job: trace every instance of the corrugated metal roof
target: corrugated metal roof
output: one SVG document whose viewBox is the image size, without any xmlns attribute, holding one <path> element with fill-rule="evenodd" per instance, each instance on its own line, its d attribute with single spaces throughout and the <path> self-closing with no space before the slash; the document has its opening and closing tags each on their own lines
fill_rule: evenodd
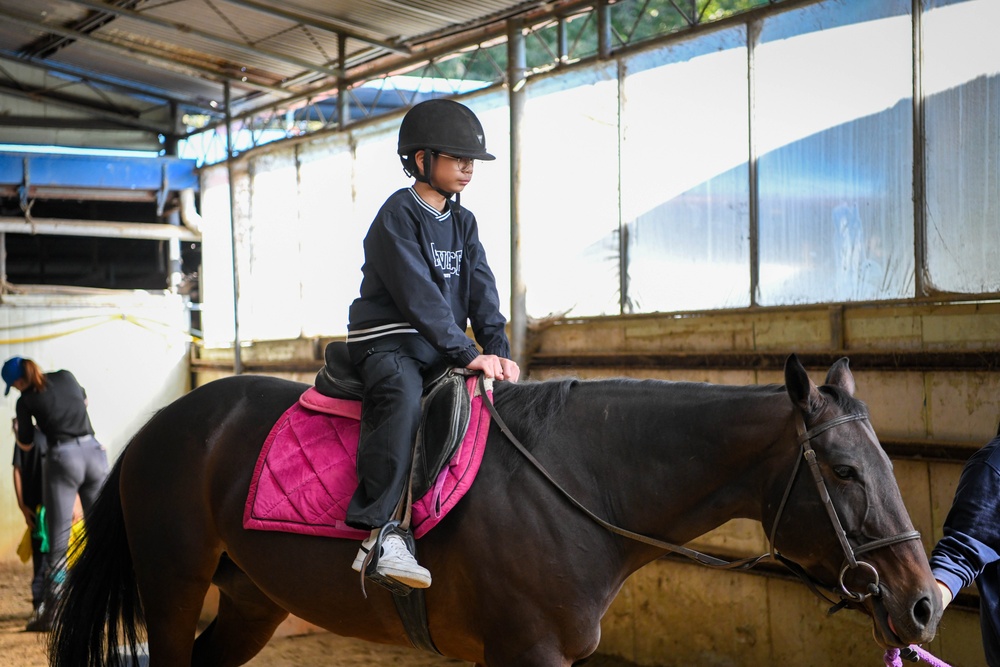
<svg viewBox="0 0 1000 667">
<path fill-rule="evenodd" d="M 350 80 L 353 72 L 372 63 L 415 60 L 421 44 L 523 12 L 574 4 L 580 1 L 454 0 L 69 0 L 0 0 L 0 114 L 8 116 L 0 130 L 0 143 L 16 141 L 19 120 L 35 130 L 44 129 L 46 113 L 25 113 L 25 105 L 56 106 L 79 119 L 82 135 L 93 112 L 109 123 L 117 113 L 131 132 L 140 117 L 150 124 L 162 124 L 164 134 L 172 133 L 174 112 L 218 115 L 227 84 L 235 111 L 334 86 L 342 70 Z M 17 74 L 35 69 L 48 72 L 45 85 L 27 84 Z M 15 117 L 11 116 L 10 100 L 18 100 Z M 89 90 L 88 95 L 75 95 L 73 90 Z"/>
</svg>

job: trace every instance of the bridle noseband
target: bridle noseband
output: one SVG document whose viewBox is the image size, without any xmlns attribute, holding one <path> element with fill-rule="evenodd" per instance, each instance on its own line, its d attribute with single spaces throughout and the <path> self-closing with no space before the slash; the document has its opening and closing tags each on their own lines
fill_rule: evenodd
<svg viewBox="0 0 1000 667">
<path fill-rule="evenodd" d="M 822 476 L 811 441 L 820 434 L 845 423 L 869 419 L 865 413 L 853 413 L 842 415 L 807 429 L 800 408 L 795 411 L 798 442 L 802 449 L 802 457 L 798 456 L 771 528 L 768 553 L 735 561 L 727 561 L 681 546 L 675 545 L 616 526 L 599 517 L 577 500 L 561 486 L 510 430 L 497 412 L 486 387 L 484 375 L 480 374 L 479 383 L 484 402 L 491 416 L 506 437 L 550 484 L 574 506 L 599 525 L 615 534 L 683 556 L 708 567 L 727 570 L 748 570 L 767 558 L 781 563 L 794 573 L 819 597 L 832 603 L 819 589 L 828 589 L 841 597 L 841 602 L 834 604 L 831 613 L 850 603 L 860 603 L 871 597 L 879 597 L 881 592 L 879 575 L 875 567 L 866 561 L 858 560 L 859 555 L 884 547 L 919 538 L 921 533 L 914 530 L 875 540 L 855 548 L 851 547 Z M 808 574 L 801 566 L 780 554 L 774 546 L 777 529 L 803 459 L 807 461 L 817 490 L 845 555 L 845 563 L 839 572 L 839 591 L 834 591 Z M 844 582 L 844 577 L 848 571 L 859 567 L 867 569 L 874 578 L 864 594 L 848 590 Z"/>
</svg>

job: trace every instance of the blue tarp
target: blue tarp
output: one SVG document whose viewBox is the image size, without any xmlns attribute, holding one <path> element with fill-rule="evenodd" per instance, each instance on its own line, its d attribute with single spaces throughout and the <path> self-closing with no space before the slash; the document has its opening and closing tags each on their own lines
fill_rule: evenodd
<svg viewBox="0 0 1000 667">
<path fill-rule="evenodd" d="M 22 186 L 26 181 L 30 187 L 45 187 L 157 191 L 163 189 L 177 191 L 188 189 L 199 190 L 199 183 L 195 160 L 167 157 L 139 157 L 45 154 L 0 152 L 0 186 Z M 24 179 L 26 165 L 28 178 Z"/>
</svg>

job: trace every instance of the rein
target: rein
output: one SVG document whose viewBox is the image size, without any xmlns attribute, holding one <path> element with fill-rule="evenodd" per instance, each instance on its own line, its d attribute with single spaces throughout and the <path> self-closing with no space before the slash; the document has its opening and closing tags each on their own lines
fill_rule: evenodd
<svg viewBox="0 0 1000 667">
<path fill-rule="evenodd" d="M 479 375 L 480 389 L 487 398 L 484 402 L 491 416 L 503 433 L 514 446 L 559 493 L 575 507 L 600 526 L 613 533 L 635 541 L 683 555 L 705 566 L 720 569 L 750 569 L 763 559 L 768 558 L 770 554 L 729 562 L 685 547 L 672 544 L 616 526 L 599 517 L 576 499 L 561 486 L 510 430 L 498 413 L 485 391 L 484 384 L 484 375 Z"/>
<path fill-rule="evenodd" d="M 849 602 L 862 602 L 870 596 L 880 596 L 879 577 L 877 570 L 868 562 L 856 560 L 859 554 L 921 537 L 918 531 L 909 531 L 894 536 L 878 539 L 856 548 L 851 547 L 822 476 L 810 441 L 821 433 L 847 422 L 867 419 L 866 414 L 854 413 L 837 417 L 807 430 L 800 410 L 796 410 L 798 441 L 802 448 L 802 457 L 796 457 L 796 462 L 774 520 L 769 538 L 771 552 L 758 556 L 732 561 L 727 561 L 681 546 L 676 545 L 616 526 L 596 515 L 562 487 L 510 430 L 498 413 L 485 389 L 485 376 L 481 374 L 478 379 L 487 410 L 502 432 L 515 447 L 554 488 L 575 507 L 600 526 L 617 535 L 684 556 L 707 567 L 725 570 L 748 570 L 767 558 L 781 563 L 799 577 L 813 592 L 826 601 L 832 602 L 817 589 L 826 586 L 809 575 L 797 564 L 778 553 L 774 546 L 777 529 L 803 459 L 807 461 L 814 481 L 845 555 L 845 564 L 841 570 L 839 580 L 841 601 L 829 613 L 837 611 Z M 848 570 L 862 566 L 871 571 L 874 579 L 864 594 L 848 591 L 844 583 L 844 576 Z"/>
</svg>

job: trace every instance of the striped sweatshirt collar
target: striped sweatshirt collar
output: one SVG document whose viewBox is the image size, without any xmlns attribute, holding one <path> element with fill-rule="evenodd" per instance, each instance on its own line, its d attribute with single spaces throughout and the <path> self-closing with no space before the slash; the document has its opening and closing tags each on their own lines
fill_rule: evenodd
<svg viewBox="0 0 1000 667">
<path fill-rule="evenodd" d="M 419 206 L 421 207 L 431 214 L 436 220 L 441 221 L 447 220 L 451 215 L 451 206 L 446 206 L 445 211 L 442 212 L 437 210 L 422 199 L 412 186 L 408 190 Z"/>
</svg>

